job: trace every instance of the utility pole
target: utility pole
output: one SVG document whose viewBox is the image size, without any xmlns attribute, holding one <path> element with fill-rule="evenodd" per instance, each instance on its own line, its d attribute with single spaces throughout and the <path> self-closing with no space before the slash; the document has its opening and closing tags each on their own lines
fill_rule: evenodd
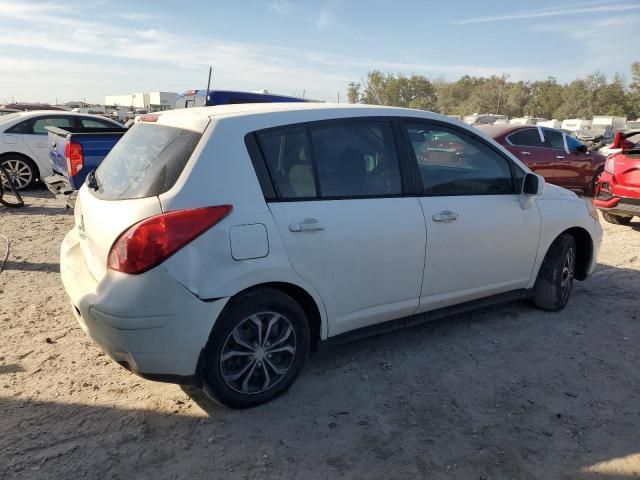
<svg viewBox="0 0 640 480">
<path fill-rule="evenodd" d="M 340 92 L 338 92 L 337 95 L 337 103 L 340 103 Z"/>
</svg>

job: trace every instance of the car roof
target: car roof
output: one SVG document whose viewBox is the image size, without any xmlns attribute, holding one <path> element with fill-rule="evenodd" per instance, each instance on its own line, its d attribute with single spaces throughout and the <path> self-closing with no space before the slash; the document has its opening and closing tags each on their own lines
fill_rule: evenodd
<svg viewBox="0 0 640 480">
<path fill-rule="evenodd" d="M 537 128 L 536 125 L 524 125 L 502 124 L 496 125 L 480 125 L 474 126 L 493 138 L 505 134 L 505 135 L 513 132 L 519 130 L 530 128 Z M 541 127 L 544 128 L 550 128 L 548 127 Z"/>
<path fill-rule="evenodd" d="M 32 110 L 28 111 L 24 111 L 14 112 L 25 118 L 36 116 L 44 115 L 51 116 L 68 115 L 73 116 L 88 116 L 104 118 L 99 115 L 68 111 L 50 110 Z"/>
<path fill-rule="evenodd" d="M 459 121 L 439 114 L 427 111 L 396 107 L 357 104 L 318 102 L 290 102 L 282 103 L 274 102 L 272 103 L 258 103 L 232 104 L 202 107 L 196 107 L 158 112 L 162 115 L 179 116 L 191 116 L 215 118 L 229 116 L 260 115 L 274 113 L 310 111 L 335 113 L 347 116 L 373 116 L 377 115 L 384 116 L 419 116 L 423 118 L 431 118 L 464 125 Z"/>
</svg>

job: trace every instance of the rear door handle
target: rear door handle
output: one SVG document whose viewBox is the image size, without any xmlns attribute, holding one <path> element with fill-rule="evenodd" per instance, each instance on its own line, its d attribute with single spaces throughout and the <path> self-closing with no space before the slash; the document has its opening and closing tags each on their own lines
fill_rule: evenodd
<svg viewBox="0 0 640 480">
<path fill-rule="evenodd" d="M 565 157 L 561 155 L 559 155 L 555 157 L 557 158 L 555 159 L 564 159 Z"/>
<path fill-rule="evenodd" d="M 521 154 L 524 155 L 530 155 L 530 152 L 526 151 L 522 151 Z"/>
<path fill-rule="evenodd" d="M 452 212 L 448 210 L 446 210 L 439 213 L 432 215 L 433 222 L 434 221 L 439 222 L 451 222 L 456 220 L 459 216 L 459 214 Z"/>
<path fill-rule="evenodd" d="M 315 219 L 311 218 L 310 219 L 306 219 L 299 223 L 293 223 L 289 225 L 289 230 L 294 233 L 300 232 L 313 231 L 317 231 L 324 230 L 325 228 L 324 224 Z"/>
</svg>

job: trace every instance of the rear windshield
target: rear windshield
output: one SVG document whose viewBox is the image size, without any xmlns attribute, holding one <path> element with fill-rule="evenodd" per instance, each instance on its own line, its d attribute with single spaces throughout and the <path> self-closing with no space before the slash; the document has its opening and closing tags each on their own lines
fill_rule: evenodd
<svg viewBox="0 0 640 480">
<path fill-rule="evenodd" d="M 115 200 L 141 198 L 159 195 L 169 190 L 175 183 L 199 141 L 202 134 L 183 129 L 155 124 L 136 123 L 113 148 L 96 171 L 95 176 L 97 188 L 94 193 L 97 197 L 107 200 Z"/>
</svg>

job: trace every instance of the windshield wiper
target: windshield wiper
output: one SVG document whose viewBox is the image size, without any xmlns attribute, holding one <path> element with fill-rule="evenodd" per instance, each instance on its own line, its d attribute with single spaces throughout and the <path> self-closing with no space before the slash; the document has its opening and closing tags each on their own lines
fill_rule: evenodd
<svg viewBox="0 0 640 480">
<path fill-rule="evenodd" d="M 95 191 L 97 191 L 99 187 L 98 186 L 97 180 L 95 176 L 95 170 L 92 170 L 87 176 L 86 178 L 86 182 L 88 187 Z"/>
</svg>

